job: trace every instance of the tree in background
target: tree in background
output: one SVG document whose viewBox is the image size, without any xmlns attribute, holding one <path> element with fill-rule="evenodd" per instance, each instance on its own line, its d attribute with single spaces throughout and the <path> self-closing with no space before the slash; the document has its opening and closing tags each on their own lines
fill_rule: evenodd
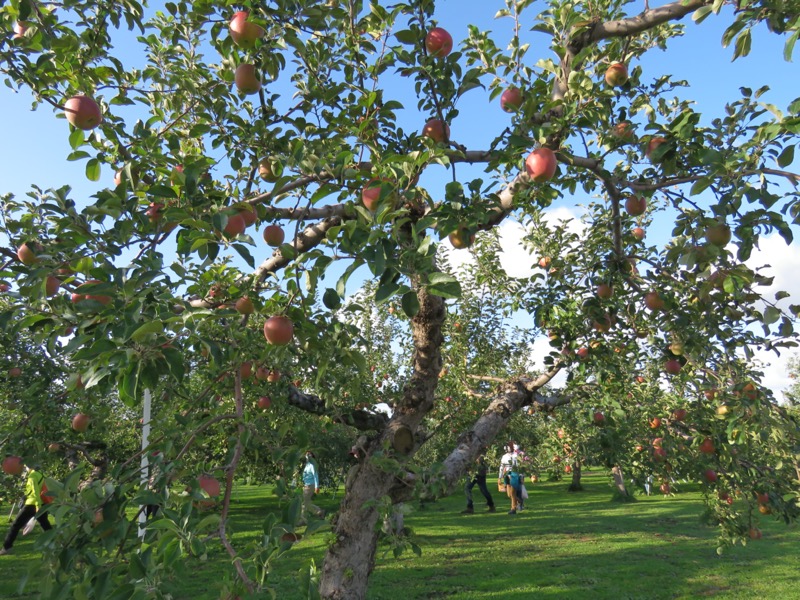
<svg viewBox="0 0 800 600">
<path fill-rule="evenodd" d="M 677 475 L 704 479 L 726 543 L 756 538 L 759 508 L 791 520 L 797 515 L 796 458 L 797 426 L 763 386 L 750 358 L 754 347 L 795 347 L 794 313 L 758 290 L 769 280 L 744 264 L 761 236 L 775 231 L 790 242 L 798 198 L 793 170 L 798 100 L 782 110 L 760 102 L 764 90 L 745 90 L 709 119 L 678 94 L 683 83 L 642 68 L 648 53 L 669 48 L 683 18 L 725 20 L 734 58 L 748 53 L 756 25 L 787 36 L 787 58 L 798 36 L 797 2 L 759 0 L 734 8 L 719 0 L 674 1 L 633 14 L 627 2 L 506 2 L 498 14 L 510 27 L 506 50 L 483 27 L 471 26 L 465 40 L 451 39 L 443 10 L 431 0 L 394 3 L 278 0 L 272 3 L 168 2 L 149 13 L 139 2 L 44 4 L 28 0 L 3 5 L 3 75 L 11 88 L 30 88 L 37 107 L 51 106 L 69 121 L 70 160 L 83 162 L 88 180 L 109 182 L 89 200 L 75 201 L 67 187 L 3 199 L 7 337 L 26 333 L 65 371 L 68 398 L 52 397 L 56 412 L 78 402 L 93 419 L 115 391 L 123 406 L 138 413 L 145 389 L 154 393 L 158 423 L 150 452 L 167 483 L 183 492 L 171 495 L 160 525 L 149 525 L 144 550 L 126 508 L 153 500 L 154 491 L 143 490 L 137 452 L 85 488 L 70 474 L 60 485 L 59 527 L 44 541 L 53 577 L 44 579 L 43 592 L 98 597 L 156 594 L 143 577 L 177 565 L 182 554 L 202 555 L 211 532 L 230 554 L 239 587 L 252 592 L 268 581 L 269 561 L 289 548 L 299 503 L 265 519 L 265 540 L 250 554 L 234 546 L 226 529 L 232 483 L 250 455 L 269 452 L 284 493 L 303 449 L 331 429 L 346 428 L 358 458 L 332 526 L 334 535 L 318 578 L 323 598 L 363 598 L 374 566 L 381 508 L 409 500 L 422 483 L 447 491 L 522 408 L 548 413 L 566 406 L 591 427 L 613 428 L 632 412 L 653 418 L 685 405 L 691 418 L 670 416 L 656 460 Z M 509 282 L 481 240 L 512 218 L 523 224 L 535 274 Z M 479 148 L 467 147 L 457 101 L 469 94 L 499 101 L 509 121 Z M 414 460 L 444 416 L 458 423 L 450 453 L 430 469 Z M 439 251 L 446 237 L 460 253 L 477 244 L 474 294 L 464 294 L 455 272 Z M 587 201 L 581 225 L 546 222 L 543 213 L 558 198 Z M 552 342 L 540 372 L 531 372 L 521 343 L 545 332 Z M 634 424 L 600 437 L 621 455 L 631 452 Z M 42 449 L 19 431 L 9 434 L 7 451 L 34 458 Z M 12 399 L 32 408 L 24 417 L 37 428 L 41 395 L 21 386 Z M 646 241 L 652 219 L 671 221 L 672 239 L 663 247 Z M 490 324 L 524 313 L 534 318 L 527 332 L 496 329 Z M 636 372 L 670 394 L 629 392 Z M 528 31 L 549 36 L 550 50 L 534 56 Z M 279 419 L 303 411 L 320 424 L 313 439 L 300 418 Z M 440 164 L 453 173 L 447 186 L 437 186 L 431 175 Z M 563 391 L 544 391 L 558 372 L 569 372 Z M 366 293 L 347 296 L 347 285 L 370 278 Z M 397 86 L 413 90 L 416 102 L 396 95 Z M 391 414 L 372 409 L 390 396 Z M 497 304 L 485 301 L 496 286 L 503 290 Z M 379 311 L 394 306 L 396 324 Z M 447 397 L 465 404 L 450 412 Z M 134 57 L 117 44 L 139 47 Z"/>
</svg>

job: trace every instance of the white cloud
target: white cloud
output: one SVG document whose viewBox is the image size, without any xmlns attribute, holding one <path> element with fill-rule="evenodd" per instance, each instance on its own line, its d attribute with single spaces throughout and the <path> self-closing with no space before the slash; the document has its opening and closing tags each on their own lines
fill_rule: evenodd
<svg viewBox="0 0 800 600">
<path fill-rule="evenodd" d="M 757 269 L 760 274 L 774 278 L 772 286 L 756 288 L 767 300 L 774 300 L 777 291 L 786 291 L 791 295 L 777 303 L 780 308 L 787 309 L 789 304 L 800 304 L 800 245 L 795 243 L 788 244 L 777 234 L 761 237 L 759 247 L 755 249 L 746 264 L 753 269 Z M 755 358 L 762 363 L 765 387 L 771 389 L 778 400 L 783 399 L 783 392 L 789 388 L 793 382 L 788 375 L 788 362 L 795 353 L 783 349 L 779 357 L 774 351 L 759 350 L 754 352 Z M 765 265 L 769 266 L 759 270 Z"/>
</svg>

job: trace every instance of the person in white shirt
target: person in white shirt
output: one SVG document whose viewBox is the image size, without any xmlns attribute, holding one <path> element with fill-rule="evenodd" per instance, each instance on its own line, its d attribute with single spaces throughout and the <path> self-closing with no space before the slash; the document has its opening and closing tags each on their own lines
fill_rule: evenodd
<svg viewBox="0 0 800 600">
<path fill-rule="evenodd" d="M 518 500 L 517 489 L 521 482 L 521 478 L 518 469 L 518 459 L 514 449 L 514 443 L 509 443 L 504 448 L 505 453 L 501 458 L 501 462 L 498 476 L 499 480 L 506 484 L 506 492 L 511 501 L 511 509 L 508 514 L 516 514 L 518 507 Z"/>
</svg>

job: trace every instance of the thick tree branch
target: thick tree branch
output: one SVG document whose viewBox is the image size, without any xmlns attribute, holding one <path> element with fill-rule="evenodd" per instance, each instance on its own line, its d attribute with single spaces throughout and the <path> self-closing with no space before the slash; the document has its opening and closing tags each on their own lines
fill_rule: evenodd
<svg viewBox="0 0 800 600">
<path fill-rule="evenodd" d="M 325 401 L 316 395 L 305 393 L 290 385 L 288 402 L 292 406 L 313 414 L 330 416 L 335 422 L 350 426 L 363 431 L 373 430 L 380 431 L 386 428 L 389 421 L 388 415 L 384 413 L 361 410 L 356 410 L 345 413 L 336 413 L 327 409 Z"/>
<path fill-rule="evenodd" d="M 704 5 L 712 3 L 707 0 L 682 0 L 645 11 L 633 17 L 601 23 L 592 28 L 588 42 L 593 43 L 613 37 L 621 37 L 634 35 L 653 28 L 667 22 L 680 19 Z"/>
</svg>

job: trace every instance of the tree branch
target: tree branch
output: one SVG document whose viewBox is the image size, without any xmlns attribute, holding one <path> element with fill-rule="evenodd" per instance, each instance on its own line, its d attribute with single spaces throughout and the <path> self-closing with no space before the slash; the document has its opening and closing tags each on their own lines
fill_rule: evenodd
<svg viewBox="0 0 800 600">
<path fill-rule="evenodd" d="M 289 396 L 288 401 L 290 405 L 310 413 L 318 415 L 328 415 L 336 422 L 353 427 L 359 430 L 383 430 L 389 422 L 389 417 L 385 413 L 356 410 L 341 414 L 334 413 L 326 408 L 325 401 L 316 395 L 305 393 L 293 386 L 289 386 Z"/>
<path fill-rule="evenodd" d="M 592 29 L 587 43 L 595 43 L 602 40 L 614 37 L 623 37 L 637 34 L 672 20 L 679 20 L 704 5 L 712 3 L 707 0 L 682 0 L 645 11 L 636 16 L 618 20 L 599 23 Z"/>
</svg>

